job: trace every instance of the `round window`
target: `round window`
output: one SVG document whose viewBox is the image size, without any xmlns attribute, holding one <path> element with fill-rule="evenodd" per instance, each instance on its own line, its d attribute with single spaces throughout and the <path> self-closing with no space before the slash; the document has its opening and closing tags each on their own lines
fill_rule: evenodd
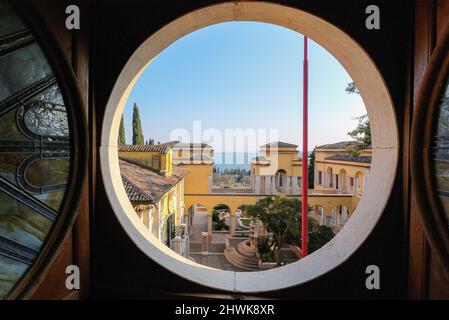
<svg viewBox="0 0 449 320">
<path fill-rule="evenodd" d="M 411 148 L 411 171 L 415 187 L 418 206 L 429 243 L 436 252 L 436 256 L 440 259 L 442 268 L 449 279 L 449 142 L 448 138 L 449 134 L 449 27 L 440 39 L 438 44 L 434 51 L 422 82 L 416 102 L 416 114 L 413 125 Z"/>
<path fill-rule="evenodd" d="M 0 204 L 0 298 L 23 297 L 27 290 L 49 263 L 58 246 L 62 244 L 61 238 L 73 220 L 67 216 L 73 216 L 76 211 L 70 200 L 74 185 L 78 181 L 72 173 L 79 168 L 77 161 L 79 154 L 73 147 L 80 137 L 74 135 L 74 116 L 68 106 L 72 106 L 77 99 L 69 93 L 77 90 L 68 80 L 64 88 L 69 88 L 67 95 L 60 84 L 60 74 L 54 71 L 49 61 L 54 59 L 45 54 L 36 37 L 7 1 L 0 0 Z M 83 169 L 76 174 L 83 175 Z M 57 70 L 64 70 L 63 65 Z"/>
<path fill-rule="evenodd" d="M 109 100 L 104 117 L 100 151 L 101 168 L 107 194 L 118 220 L 136 245 L 149 257 L 169 270 L 187 279 L 213 288 L 241 292 L 260 292 L 281 289 L 309 281 L 335 268 L 353 254 L 374 228 L 387 202 L 394 181 L 398 155 L 398 138 L 395 114 L 390 95 L 381 75 L 370 58 L 360 46 L 341 30 L 321 19 L 303 11 L 275 4 L 256 2 L 216 4 L 190 13 L 172 22 L 154 34 L 142 44 L 132 56 L 119 76 Z M 148 232 L 147 225 L 160 218 L 154 214 L 144 215 L 144 208 L 140 211 L 130 203 L 129 196 L 141 181 L 141 176 L 134 175 L 135 182 L 123 177 L 123 169 L 132 178 L 133 166 L 152 166 L 167 173 L 167 161 L 170 157 L 169 145 L 161 145 L 150 148 L 145 146 L 128 146 L 118 149 L 120 125 L 123 111 L 131 90 L 146 67 L 160 52 L 185 35 L 204 27 L 227 21 L 251 21 L 271 23 L 300 32 L 325 48 L 337 59 L 357 85 L 367 110 L 371 126 L 372 144 L 372 157 L 369 180 L 361 179 L 362 173 L 354 173 L 354 182 L 350 180 L 346 171 L 340 170 L 328 176 L 324 167 L 321 176 L 323 183 L 336 190 L 356 189 L 363 190 L 364 194 L 351 218 L 344 227 L 332 240 L 309 256 L 276 269 L 251 272 L 225 271 L 205 266 L 177 254 L 159 239 L 168 241 L 177 235 L 176 220 L 170 214 L 159 229 L 164 237 L 155 230 Z M 144 164 L 118 159 L 125 153 L 152 150 L 165 154 L 153 157 Z M 275 171 L 271 181 L 274 189 L 286 190 L 295 185 L 286 171 Z M 231 212 L 245 208 L 231 208 L 225 204 L 215 204 L 217 222 Z M 178 205 L 169 199 L 156 204 L 156 210 L 167 210 Z M 200 205 L 202 200 L 198 198 L 193 212 L 205 211 L 207 204 Z M 274 148 L 265 145 L 266 157 L 272 156 Z M 186 208 L 189 212 L 187 223 L 196 218 L 190 215 L 190 208 Z M 263 166 L 265 160 L 260 158 L 257 163 Z M 291 145 L 276 146 L 287 150 Z M 140 201 L 151 194 L 142 194 Z"/>
</svg>

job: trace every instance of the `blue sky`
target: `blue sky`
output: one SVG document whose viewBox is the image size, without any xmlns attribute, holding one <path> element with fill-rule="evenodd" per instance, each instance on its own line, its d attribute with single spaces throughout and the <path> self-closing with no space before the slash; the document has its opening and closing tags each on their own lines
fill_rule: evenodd
<svg viewBox="0 0 449 320">
<path fill-rule="evenodd" d="M 202 130 L 214 128 L 224 135 L 224 129 L 254 129 L 277 130 L 279 140 L 302 145 L 302 82 L 303 36 L 296 32 L 270 24 L 250 22 L 231 22 L 214 25 L 194 32 L 178 40 L 165 50 L 150 64 L 136 84 L 128 100 L 124 114 L 127 143 L 131 143 L 132 104 L 137 103 L 140 110 L 145 140 L 150 138 L 163 142 L 170 139 L 174 129 L 182 128 L 192 133 L 194 121 L 201 121 Z M 358 95 L 348 95 L 344 90 L 351 78 L 335 58 L 323 48 L 309 40 L 309 147 L 351 139 L 346 134 L 358 124 L 353 118 L 367 113 L 362 100 Z M 215 144 L 216 151 L 234 152 L 227 146 L 221 147 Z"/>
</svg>

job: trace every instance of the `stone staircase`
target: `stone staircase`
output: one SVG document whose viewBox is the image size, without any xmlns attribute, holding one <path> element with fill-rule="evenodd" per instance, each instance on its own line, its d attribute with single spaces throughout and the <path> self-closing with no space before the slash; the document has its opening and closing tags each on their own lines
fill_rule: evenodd
<svg viewBox="0 0 449 320">
<path fill-rule="evenodd" d="M 259 264 L 258 260 L 256 256 L 256 249 L 250 246 L 250 241 L 248 240 L 239 242 L 236 247 L 229 247 L 224 250 L 224 254 L 229 263 L 241 269 L 249 271 L 255 271 L 259 270 Z"/>
</svg>

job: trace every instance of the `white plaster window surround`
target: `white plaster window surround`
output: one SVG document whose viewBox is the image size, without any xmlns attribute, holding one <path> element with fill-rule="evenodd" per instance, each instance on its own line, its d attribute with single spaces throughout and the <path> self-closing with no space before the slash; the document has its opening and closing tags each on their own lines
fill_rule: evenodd
<svg viewBox="0 0 449 320">
<path fill-rule="evenodd" d="M 206 286 L 236 292 L 262 292 L 281 289 L 305 283 L 330 271 L 342 263 L 357 250 L 372 231 L 380 217 L 390 195 L 395 176 L 398 159 L 398 132 L 393 103 L 382 76 L 371 59 L 359 44 L 338 28 L 318 17 L 297 9 L 266 2 L 240 2 L 232 1 L 203 8 L 176 19 L 155 33 L 140 46 L 131 57 L 119 76 L 109 99 L 104 116 L 100 150 L 101 170 L 109 200 L 120 223 L 134 243 L 149 257 L 162 266 L 179 276 Z M 201 28 L 215 24 L 229 21 L 253 21 L 270 23 L 291 29 L 307 36 L 329 51 L 341 64 L 355 82 L 367 109 L 372 131 L 373 150 L 370 179 L 366 182 L 365 193 L 352 217 L 332 240 L 314 253 L 299 261 L 279 268 L 256 272 L 234 272 L 215 269 L 198 264 L 175 253 L 163 244 L 145 229 L 134 212 L 125 192 L 120 175 L 117 145 L 120 120 L 128 97 L 135 83 L 147 66 L 161 51 L 180 38 Z"/>
</svg>

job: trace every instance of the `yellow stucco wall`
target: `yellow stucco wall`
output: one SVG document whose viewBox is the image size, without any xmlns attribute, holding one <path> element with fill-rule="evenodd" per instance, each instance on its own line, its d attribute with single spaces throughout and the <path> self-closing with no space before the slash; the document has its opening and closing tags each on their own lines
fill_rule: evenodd
<svg viewBox="0 0 449 320">
<path fill-rule="evenodd" d="M 331 168 L 334 174 L 340 174 L 340 170 L 341 172 L 343 169 L 347 176 L 354 177 L 357 173 L 361 173 L 364 174 L 366 169 L 369 169 L 370 164 L 364 164 L 352 162 L 335 161 L 331 162 L 326 162 L 322 163 L 318 162 L 315 163 L 315 170 L 319 170 L 323 172 L 327 172 L 329 168 Z"/>
<path fill-rule="evenodd" d="M 340 206 L 345 206 L 351 214 L 355 210 L 353 198 L 356 198 L 350 195 L 346 196 L 332 195 L 319 196 L 317 195 L 313 196 L 314 195 L 308 197 L 308 204 L 311 206 L 322 206 L 325 215 L 330 215 L 333 209 Z"/>
<path fill-rule="evenodd" d="M 185 177 L 184 188 L 184 192 L 187 194 L 207 194 L 209 191 L 209 176 L 213 175 L 213 164 L 179 164 L 178 167 L 186 169 L 191 172 Z"/>
<path fill-rule="evenodd" d="M 161 169 L 164 170 L 165 170 L 165 175 L 167 176 L 171 176 L 172 172 L 172 152 L 170 149 L 166 154 L 162 154 L 161 157 Z"/>
<path fill-rule="evenodd" d="M 236 212 L 239 206 L 246 204 L 255 204 L 260 199 L 267 197 L 267 196 L 244 195 L 232 194 L 216 194 L 192 195 L 186 194 L 185 197 L 186 208 L 185 213 L 186 215 L 189 207 L 195 204 L 200 204 L 206 207 L 208 214 L 211 214 L 214 207 L 219 204 L 224 204 L 228 206 L 232 212 Z M 333 208 L 344 205 L 352 214 L 358 204 L 359 199 L 350 195 L 309 195 L 308 200 L 308 204 L 311 206 L 319 206 L 323 207 L 325 215 L 330 215 Z"/>
<path fill-rule="evenodd" d="M 365 163 L 346 161 L 330 160 L 326 160 L 326 158 L 336 155 L 347 155 L 347 151 L 343 149 L 315 149 L 315 173 L 314 190 L 327 190 L 332 189 L 323 183 L 328 179 L 327 174 L 331 168 L 333 175 L 337 174 L 340 175 L 339 183 L 345 188 L 351 188 L 351 186 L 347 185 L 346 177 L 352 177 L 355 181 L 356 176 L 360 177 L 359 182 L 358 191 L 363 190 L 363 179 L 369 171 L 371 163 Z M 372 156 L 372 150 L 368 149 L 359 154 L 362 156 Z M 319 184 L 318 171 L 322 171 L 322 184 Z"/>
<path fill-rule="evenodd" d="M 277 153 L 271 152 L 267 158 L 271 163 L 268 165 L 251 164 L 251 170 L 255 175 L 274 176 L 278 170 L 284 170 L 288 176 L 302 176 L 301 163 L 299 158 L 296 153 Z"/>
<path fill-rule="evenodd" d="M 153 152 L 122 152 L 124 151 L 119 152 L 119 157 L 130 159 L 138 160 L 155 169 L 164 170 L 166 176 L 170 176 L 172 173 L 172 152 L 170 149 L 167 153 Z M 154 164 L 153 157 L 159 157 L 159 162 L 160 164 L 158 168 L 153 165 Z"/>
<path fill-rule="evenodd" d="M 235 213 L 240 205 L 245 204 L 256 204 L 257 200 L 264 197 L 259 196 L 249 195 L 239 195 L 231 194 L 227 195 L 201 194 L 190 194 L 186 193 L 185 196 L 186 209 L 190 208 L 193 204 L 200 204 L 207 208 L 208 214 L 211 214 L 214 207 L 219 204 L 225 204 L 230 208 L 231 212 Z"/>
<path fill-rule="evenodd" d="M 213 174 L 213 164 L 202 164 L 181 164 L 177 165 L 191 172 L 167 193 L 159 202 L 159 216 L 157 220 L 166 220 L 170 213 L 175 213 L 175 224 L 179 225 L 182 221 L 182 216 L 188 213 L 188 209 L 195 204 L 200 204 L 206 207 L 209 215 L 217 204 L 226 204 L 232 212 L 236 212 L 239 206 L 245 204 L 254 204 L 260 199 L 267 195 L 225 194 L 215 194 L 209 193 L 209 179 Z M 270 162 L 270 166 L 256 165 L 252 164 L 251 169 L 254 175 L 269 176 L 274 176 L 278 170 L 283 169 L 288 176 L 301 176 L 301 161 L 296 152 L 289 148 L 285 150 L 270 150 L 269 154 L 262 153 Z M 321 170 L 324 176 L 328 168 L 332 168 L 334 174 L 339 174 L 344 171 L 347 176 L 353 177 L 357 174 L 365 174 L 371 164 L 351 162 L 335 161 L 329 162 L 324 159 L 330 156 L 341 153 L 343 151 L 327 150 L 322 152 L 316 152 L 315 171 Z M 358 205 L 360 198 L 350 195 L 327 194 L 313 195 L 309 196 L 309 206 L 322 206 L 326 215 L 330 214 L 335 207 L 345 206 L 351 214 Z M 155 152 L 120 152 L 120 156 L 132 159 L 147 161 L 150 166 L 152 165 L 151 157 L 161 155 L 161 167 L 168 168 L 167 172 L 171 173 L 172 163 L 172 158 L 183 157 L 183 153 L 170 152 L 166 154 L 162 154 Z M 315 183 L 315 190 L 328 189 Z M 370 155 L 369 151 L 362 155 Z"/>
<path fill-rule="evenodd" d="M 360 198 L 355 196 L 353 197 L 352 198 L 352 202 L 350 211 L 352 214 L 353 210 L 355 210 L 356 209 L 360 201 Z"/>
<path fill-rule="evenodd" d="M 318 161 L 323 161 L 328 157 L 335 155 L 347 155 L 348 151 L 345 149 L 315 149 L 315 160 Z M 372 156 L 372 150 L 370 149 L 365 149 L 360 154 L 360 156 Z"/>
<path fill-rule="evenodd" d="M 120 151 L 119 153 L 119 157 L 121 157 L 129 159 L 133 159 L 142 161 L 150 166 L 151 166 L 151 160 L 153 156 L 158 156 L 162 155 L 158 152 L 126 152 Z"/>
</svg>

